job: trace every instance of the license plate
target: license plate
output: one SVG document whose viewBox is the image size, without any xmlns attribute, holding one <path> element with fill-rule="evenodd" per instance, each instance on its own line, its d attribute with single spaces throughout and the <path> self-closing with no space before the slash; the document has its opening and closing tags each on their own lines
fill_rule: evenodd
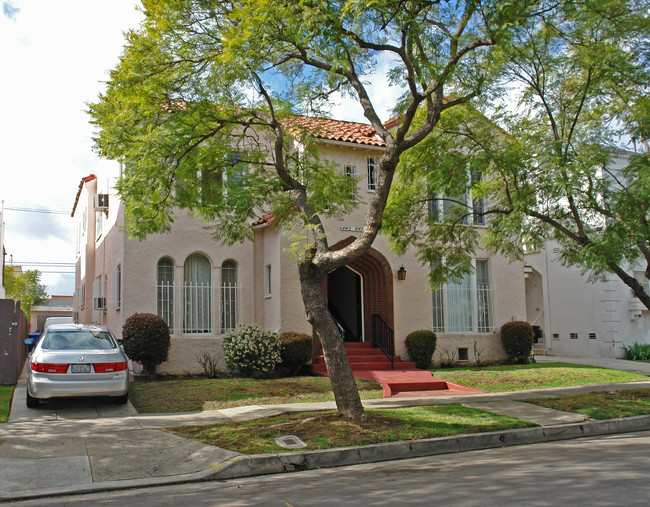
<svg viewBox="0 0 650 507">
<path fill-rule="evenodd" d="M 89 373 L 91 372 L 91 368 L 90 364 L 72 364 L 71 367 L 71 373 Z"/>
</svg>

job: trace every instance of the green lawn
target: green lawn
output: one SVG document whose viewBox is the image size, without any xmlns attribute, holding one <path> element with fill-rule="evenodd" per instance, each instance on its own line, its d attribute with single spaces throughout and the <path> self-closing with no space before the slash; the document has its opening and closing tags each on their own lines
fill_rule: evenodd
<svg viewBox="0 0 650 507">
<path fill-rule="evenodd" d="M 457 405 L 442 406 L 418 407 L 375 410 L 367 410 L 368 420 L 364 422 L 357 422 L 344 419 L 335 412 L 311 412 L 286 414 L 263 419 L 204 426 L 189 426 L 177 428 L 168 428 L 166 431 L 211 445 L 246 454 L 289 452 L 294 449 L 285 449 L 273 441 L 279 436 L 295 435 L 307 444 L 307 450 L 363 445 L 386 442 L 447 436 L 465 433 L 476 433 L 537 426 L 533 423 Z"/>
<path fill-rule="evenodd" d="M 324 401 L 334 399 L 329 378 L 305 376 L 277 379 L 226 378 L 222 379 L 190 378 L 135 382 L 129 392 L 130 401 L 139 413 L 162 413 L 199 411 L 257 404 L 273 404 L 278 403 Z M 383 394 L 382 388 L 379 383 L 363 380 L 357 380 L 357 385 L 363 399 L 381 398 Z"/>
<path fill-rule="evenodd" d="M 140 413 L 184 412 L 216 409 L 255 404 L 266 404 L 333 400 L 329 379 L 325 377 L 302 376 L 289 378 L 264 380 L 245 378 L 227 378 L 221 379 L 191 378 L 139 381 L 133 384 L 130 391 L 130 400 Z M 648 380 L 646 376 L 602 368 L 554 363 L 523 365 L 505 365 L 476 368 L 459 368 L 432 370 L 433 375 L 440 379 L 491 392 L 625 382 Z M 382 387 L 376 382 L 357 380 L 362 399 L 382 398 Z"/>
<path fill-rule="evenodd" d="M 617 391 L 600 391 L 575 395 L 527 400 L 523 401 L 545 407 L 564 411 L 581 413 L 592 419 L 601 420 L 650 414 L 650 389 L 626 390 Z"/>
<path fill-rule="evenodd" d="M 0 385 L 0 423 L 5 423 L 8 421 L 10 408 L 11 404 L 12 396 L 15 386 L 11 385 Z"/>
<path fill-rule="evenodd" d="M 443 369 L 431 370 L 434 377 L 444 380 L 490 392 L 498 392 L 584 385 L 616 383 L 650 380 L 647 376 L 616 370 L 588 366 L 559 363 L 535 363 L 524 365 L 504 365 Z"/>
</svg>

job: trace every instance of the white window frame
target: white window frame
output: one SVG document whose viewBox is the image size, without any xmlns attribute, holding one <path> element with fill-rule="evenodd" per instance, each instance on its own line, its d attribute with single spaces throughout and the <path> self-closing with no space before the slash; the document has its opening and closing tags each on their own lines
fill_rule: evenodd
<svg viewBox="0 0 650 507">
<path fill-rule="evenodd" d="M 101 211 L 94 211 L 95 216 L 95 220 L 96 232 L 95 230 L 96 241 L 100 240 L 102 236 L 103 230 L 103 212 Z"/>
<path fill-rule="evenodd" d="M 118 264 L 113 272 L 113 290 L 112 294 L 113 300 L 113 308 L 117 310 L 121 309 L 121 279 L 122 281 L 121 272 L 121 265 Z"/>
</svg>

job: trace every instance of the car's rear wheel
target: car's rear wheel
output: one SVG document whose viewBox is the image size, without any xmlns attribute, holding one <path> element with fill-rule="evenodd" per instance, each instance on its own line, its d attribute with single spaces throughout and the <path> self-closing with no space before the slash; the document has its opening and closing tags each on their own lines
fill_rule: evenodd
<svg viewBox="0 0 650 507">
<path fill-rule="evenodd" d="M 126 404 L 128 400 L 128 393 L 125 394 L 121 396 L 115 397 L 115 402 L 118 404 Z"/>
<path fill-rule="evenodd" d="M 39 399 L 32 397 L 27 391 L 26 398 L 26 406 L 29 408 L 35 408 L 39 406 Z"/>
</svg>

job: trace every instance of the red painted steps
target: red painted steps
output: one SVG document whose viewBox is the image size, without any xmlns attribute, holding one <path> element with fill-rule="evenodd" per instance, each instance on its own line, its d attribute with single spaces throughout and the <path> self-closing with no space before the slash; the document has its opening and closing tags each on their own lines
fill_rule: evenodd
<svg viewBox="0 0 650 507">
<path fill-rule="evenodd" d="M 384 398 L 396 396 L 408 396 L 450 394 L 475 393 L 483 391 L 440 380 L 432 376 L 431 372 L 415 368 L 415 364 L 411 362 L 404 362 L 397 356 L 394 362 L 395 368 L 391 369 L 390 360 L 378 349 L 373 349 L 370 342 L 348 342 L 345 346 L 354 377 L 377 381 L 383 386 Z M 312 362 L 312 369 L 314 373 L 325 376 L 328 374 L 321 350 L 319 354 L 314 355 Z"/>
<path fill-rule="evenodd" d="M 372 344 L 368 342 L 346 342 L 345 347 L 349 361 L 353 371 L 362 370 L 391 370 L 391 365 L 390 361 L 382 351 L 376 348 L 372 348 Z M 322 352 L 322 349 L 319 353 L 314 355 L 312 361 L 312 369 L 314 373 L 326 376 L 327 371 Z M 415 363 L 402 361 L 397 355 L 394 359 L 394 365 L 396 370 L 415 370 Z"/>
</svg>

